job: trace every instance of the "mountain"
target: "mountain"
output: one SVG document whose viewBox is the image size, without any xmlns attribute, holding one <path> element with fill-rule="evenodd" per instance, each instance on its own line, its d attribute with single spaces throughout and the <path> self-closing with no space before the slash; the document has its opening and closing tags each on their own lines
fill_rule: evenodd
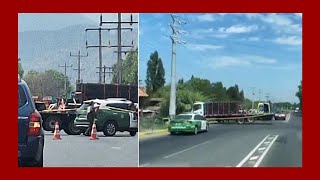
<svg viewBox="0 0 320 180">
<path fill-rule="evenodd" d="M 85 69 L 81 73 L 81 79 L 85 82 L 98 82 L 98 69 L 96 68 L 99 64 L 98 57 L 98 48 L 85 48 L 87 38 L 88 42 L 88 45 L 98 45 L 98 31 L 85 33 L 85 29 L 89 27 L 97 28 L 97 25 L 91 25 L 90 20 L 86 21 L 79 26 L 77 22 L 73 25 L 64 27 L 64 23 L 62 23 L 56 27 L 50 27 L 49 30 L 27 30 L 18 32 L 18 56 L 21 60 L 22 65 L 26 75 L 29 70 L 44 71 L 50 69 L 55 69 L 63 73 L 64 73 L 64 68 L 58 67 L 66 64 L 74 66 L 67 69 L 67 75 L 70 79 L 71 83 L 75 83 L 77 76 L 77 71 L 73 68 L 78 68 L 77 63 L 78 61 L 76 57 L 70 57 L 68 53 L 77 54 L 79 49 L 81 49 L 81 54 L 89 53 L 89 57 L 82 58 L 81 63 L 81 69 Z M 123 31 L 122 36 L 122 45 L 131 45 L 132 40 L 136 49 L 138 41 L 138 26 L 136 23 L 132 32 L 130 31 Z M 103 65 L 112 66 L 117 60 L 117 56 L 114 52 L 118 48 L 102 48 L 103 56 Z M 106 31 L 102 33 L 102 41 L 103 45 L 107 45 L 110 41 L 110 45 L 117 45 L 117 31 L 112 31 L 108 32 Z M 123 50 L 130 50 L 127 48 L 123 48 Z M 70 22 L 70 18 L 65 22 Z M 126 57 L 123 54 L 123 59 Z M 109 79 L 111 81 L 111 75 Z M 59 29 L 58 27 L 63 27 Z"/>
</svg>

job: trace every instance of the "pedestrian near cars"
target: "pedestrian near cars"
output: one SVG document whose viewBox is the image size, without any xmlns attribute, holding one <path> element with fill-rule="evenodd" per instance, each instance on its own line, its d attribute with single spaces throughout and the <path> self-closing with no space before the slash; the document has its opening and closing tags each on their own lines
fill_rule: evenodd
<svg viewBox="0 0 320 180">
<path fill-rule="evenodd" d="M 91 135 L 92 128 L 94 121 L 95 115 L 96 117 L 96 112 L 99 106 L 95 103 L 92 100 L 89 104 L 88 108 L 87 109 L 87 118 L 89 122 L 90 123 L 88 128 L 85 132 L 84 135 L 89 136 Z"/>
</svg>

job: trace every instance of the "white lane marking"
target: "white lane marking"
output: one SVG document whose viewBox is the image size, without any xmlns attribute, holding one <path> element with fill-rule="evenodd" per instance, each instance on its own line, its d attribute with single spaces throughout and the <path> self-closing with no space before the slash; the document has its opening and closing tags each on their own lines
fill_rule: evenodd
<svg viewBox="0 0 320 180">
<path fill-rule="evenodd" d="M 145 167 L 151 165 L 150 163 L 145 163 L 147 164 L 139 165 L 139 167 Z"/>
<path fill-rule="evenodd" d="M 177 152 L 170 155 L 165 156 L 162 158 L 166 159 L 170 157 L 174 156 L 178 154 L 180 154 L 187 151 L 195 148 L 208 143 L 211 141 L 205 141 L 205 142 L 195 145 L 183 150 Z"/>
<path fill-rule="evenodd" d="M 112 147 L 112 149 L 122 149 L 119 147 Z"/>
<path fill-rule="evenodd" d="M 279 135 L 276 135 L 275 137 L 264 152 L 263 153 L 257 161 L 256 164 L 252 167 L 258 167 L 259 165 L 262 161 L 265 156 L 271 147 L 272 145 L 275 141 Z"/>
<path fill-rule="evenodd" d="M 264 144 L 270 144 L 270 142 L 264 142 Z"/>
<path fill-rule="evenodd" d="M 258 151 L 262 151 L 266 149 L 266 147 L 261 147 L 263 148 L 259 148 Z"/>
<path fill-rule="evenodd" d="M 249 159 L 250 161 L 255 160 L 259 158 L 259 156 L 254 156 Z"/>
<path fill-rule="evenodd" d="M 268 135 L 253 149 L 239 164 L 235 167 L 241 167 L 252 155 L 261 145 L 270 135 Z"/>
</svg>

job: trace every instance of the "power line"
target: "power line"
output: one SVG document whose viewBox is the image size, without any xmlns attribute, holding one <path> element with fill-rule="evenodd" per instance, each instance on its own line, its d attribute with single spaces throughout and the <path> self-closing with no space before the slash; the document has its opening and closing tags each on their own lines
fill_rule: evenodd
<svg viewBox="0 0 320 180">
<path fill-rule="evenodd" d="M 104 65 L 102 68 L 103 70 L 102 74 L 103 72 L 103 82 L 105 85 L 106 75 L 107 73 L 109 76 L 110 78 L 110 76 L 113 72 L 112 71 L 112 67 L 108 67 Z M 107 68 L 109 71 L 106 71 Z M 99 73 L 101 72 L 97 72 L 95 73 Z M 99 68 L 101 67 L 96 67 Z"/>
<path fill-rule="evenodd" d="M 88 53 L 85 55 L 81 55 L 81 51 L 79 50 L 77 55 L 72 55 L 70 51 L 70 57 L 78 57 L 78 68 L 77 69 L 73 69 L 73 70 L 77 70 L 78 72 L 78 78 L 76 84 L 80 83 L 81 81 L 81 79 L 80 74 L 81 70 L 85 70 L 83 69 L 81 69 L 81 65 L 80 60 L 81 62 L 81 57 L 88 57 Z"/>
<path fill-rule="evenodd" d="M 63 67 L 64 69 L 64 75 L 65 81 L 64 88 L 65 94 L 64 95 L 66 99 L 67 93 L 67 81 L 68 79 L 66 73 L 67 75 L 67 69 L 68 67 L 72 67 L 72 65 L 68 66 L 67 65 L 65 61 L 65 65 L 62 66 L 61 64 L 59 67 Z"/>
<path fill-rule="evenodd" d="M 121 24 L 125 24 L 130 23 L 131 26 L 135 23 L 139 23 L 137 22 L 133 22 L 132 15 L 131 13 L 131 21 L 129 22 L 121 22 L 121 13 L 118 13 L 118 21 L 111 21 L 107 22 L 102 20 L 102 13 L 100 16 L 100 24 L 99 22 L 100 27 L 99 28 L 88 28 L 86 29 L 86 33 L 89 31 L 98 31 L 99 33 L 99 44 L 97 45 L 88 45 L 88 42 L 86 38 L 86 48 L 99 48 L 99 83 L 102 83 L 102 68 L 103 70 L 102 63 L 102 47 L 106 47 L 111 48 L 117 47 L 118 49 L 118 67 L 120 70 L 119 65 L 120 67 L 121 52 L 122 54 L 121 48 L 125 47 L 129 47 L 132 48 L 133 46 L 133 39 L 131 45 L 121 45 L 121 31 L 124 30 L 131 30 L 132 33 L 133 28 L 131 27 L 121 28 Z M 102 31 L 107 31 L 109 32 L 113 30 L 117 30 L 118 32 L 118 44 L 116 45 L 111 45 L 110 40 L 109 41 L 108 45 L 103 45 L 102 43 L 102 39 L 101 35 Z M 118 27 L 116 28 L 102 28 L 101 26 L 104 24 L 118 24 Z M 120 77 L 118 75 L 118 82 L 121 82 L 118 84 L 121 84 L 122 80 L 122 72 L 119 74 L 121 74 Z"/>
</svg>

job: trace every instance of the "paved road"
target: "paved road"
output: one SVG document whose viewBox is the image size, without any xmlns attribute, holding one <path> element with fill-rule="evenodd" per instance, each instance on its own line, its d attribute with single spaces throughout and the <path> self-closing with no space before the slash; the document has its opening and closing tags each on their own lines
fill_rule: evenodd
<svg viewBox="0 0 320 180">
<path fill-rule="evenodd" d="M 209 132 L 196 135 L 169 135 L 140 141 L 140 147 L 139 151 L 140 155 L 140 166 L 185 166 L 189 167 L 200 166 L 231 167 L 242 166 L 251 166 L 255 165 L 260 167 L 269 166 L 296 166 L 301 167 L 302 157 L 302 147 L 301 130 L 302 120 L 301 115 L 292 113 L 287 121 L 274 121 L 256 122 L 252 124 L 245 124 L 241 125 L 235 124 L 210 124 Z"/>
<path fill-rule="evenodd" d="M 128 132 L 118 133 L 113 137 L 105 137 L 102 133 L 98 133 L 99 140 L 89 140 L 89 137 L 82 135 L 76 136 L 70 136 L 61 131 L 61 136 L 62 140 L 52 140 L 53 134 L 46 132 L 45 138 L 44 159 L 44 166 L 47 167 L 129 167 L 138 167 L 138 136 L 131 137 Z"/>
</svg>

